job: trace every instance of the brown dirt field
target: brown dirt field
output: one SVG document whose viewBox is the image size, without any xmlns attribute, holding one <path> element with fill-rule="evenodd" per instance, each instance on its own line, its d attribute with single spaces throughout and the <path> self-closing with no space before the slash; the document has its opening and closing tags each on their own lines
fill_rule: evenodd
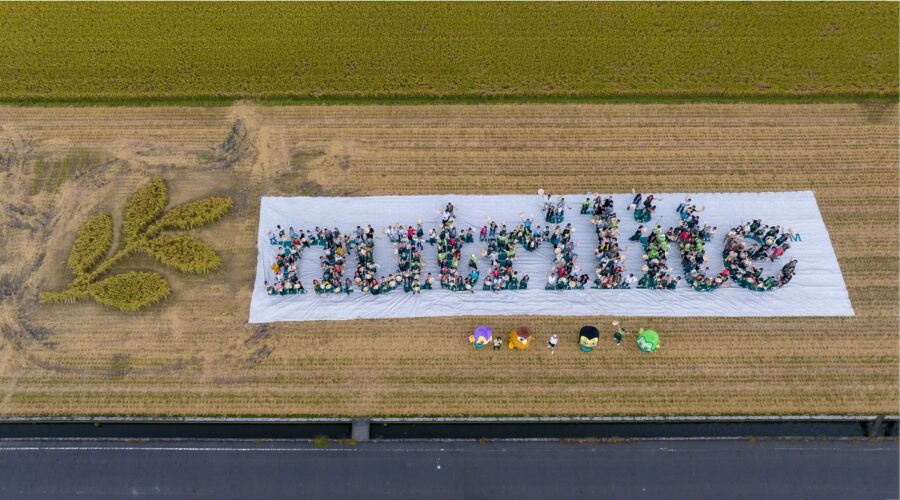
<svg viewBox="0 0 900 500">
<path fill-rule="evenodd" d="M 242 104 L 231 107 L 68 108 L 0 107 L 0 415 L 296 415 L 300 416 L 721 414 L 896 413 L 898 400 L 898 110 L 896 105 L 508 105 L 267 107 Z M 591 356 L 563 347 L 552 357 L 542 345 L 549 331 L 573 333 L 587 320 L 608 328 L 610 318 L 528 317 L 539 336 L 537 348 L 527 352 L 474 352 L 463 339 L 468 330 L 485 320 L 503 330 L 526 319 L 479 317 L 251 325 L 246 324 L 256 256 L 255 235 L 260 195 L 310 194 L 531 193 L 538 187 L 557 192 L 815 190 L 858 316 L 851 318 L 756 319 L 620 318 L 628 329 L 651 324 L 663 333 L 663 348 L 654 355 L 641 355 L 632 342 L 614 349 L 610 340 Z M 118 227 L 126 196 L 153 174 L 170 181 L 172 204 L 219 192 L 236 198 L 236 213 L 196 233 L 217 248 L 225 263 L 223 272 L 201 277 L 182 275 L 138 257 L 123 267 L 163 272 L 175 291 L 168 300 L 142 313 L 118 313 L 91 303 L 38 305 L 38 292 L 61 289 L 69 279 L 64 263 L 76 229 L 94 209 L 110 210 Z M 37 164 L 85 151 L 96 153 L 97 163 L 51 189 L 31 194 Z"/>
</svg>

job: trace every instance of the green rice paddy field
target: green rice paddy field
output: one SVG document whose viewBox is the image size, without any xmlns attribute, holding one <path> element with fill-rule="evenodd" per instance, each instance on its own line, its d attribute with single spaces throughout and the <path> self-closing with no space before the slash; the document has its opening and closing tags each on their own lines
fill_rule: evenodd
<svg viewBox="0 0 900 500">
<path fill-rule="evenodd" d="M 288 3 L 12 3 L 0 4 L 0 99 L 8 102 L 117 100 L 282 98 L 301 99 L 321 97 L 366 99 L 405 98 L 528 97 L 532 98 L 677 96 L 772 97 L 799 96 L 896 97 L 898 92 L 898 3 L 613 3 Z"/>
</svg>

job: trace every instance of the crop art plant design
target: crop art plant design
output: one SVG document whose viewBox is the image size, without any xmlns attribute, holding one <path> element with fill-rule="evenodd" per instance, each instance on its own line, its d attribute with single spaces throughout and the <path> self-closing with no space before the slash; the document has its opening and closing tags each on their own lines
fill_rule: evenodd
<svg viewBox="0 0 900 500">
<path fill-rule="evenodd" d="M 99 213 L 93 216 L 79 229 L 67 261 L 68 266 L 74 277 L 68 288 L 61 292 L 43 292 L 40 297 L 42 303 L 68 302 L 90 297 L 102 305 L 125 311 L 137 311 L 162 300 L 170 294 L 171 289 L 163 276 L 151 271 L 119 273 L 99 280 L 131 254 L 142 253 L 151 256 L 166 265 L 185 273 L 206 273 L 218 269 L 222 263 L 218 254 L 202 240 L 188 234 L 172 232 L 188 230 L 215 222 L 233 209 L 233 199 L 226 197 L 209 197 L 197 200 L 166 210 L 168 203 L 168 186 L 162 178 L 156 177 L 133 193 L 125 208 L 122 236 L 117 251 L 108 257 L 113 240 L 113 221 L 108 213 Z"/>
</svg>

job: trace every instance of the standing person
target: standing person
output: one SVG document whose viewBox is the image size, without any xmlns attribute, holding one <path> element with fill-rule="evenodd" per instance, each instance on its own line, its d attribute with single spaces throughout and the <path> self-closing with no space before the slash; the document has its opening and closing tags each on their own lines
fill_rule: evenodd
<svg viewBox="0 0 900 500">
<path fill-rule="evenodd" d="M 548 341 L 548 345 L 547 347 L 551 350 L 551 354 L 555 354 L 555 350 L 557 346 L 558 342 L 558 337 L 556 334 L 552 334 L 554 335 L 551 335 Z"/>
<path fill-rule="evenodd" d="M 619 321 L 613 321 L 612 324 L 615 329 L 613 336 L 617 347 L 620 346 L 623 338 L 624 332 L 620 326 Z"/>
<path fill-rule="evenodd" d="M 493 350 L 498 351 L 496 350 L 501 350 L 503 344 L 503 340 L 499 335 L 494 341 L 493 346 Z"/>
</svg>

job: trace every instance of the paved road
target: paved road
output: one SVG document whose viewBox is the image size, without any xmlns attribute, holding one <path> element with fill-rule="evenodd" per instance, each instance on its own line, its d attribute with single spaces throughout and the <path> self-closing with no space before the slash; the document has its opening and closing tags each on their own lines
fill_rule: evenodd
<svg viewBox="0 0 900 500">
<path fill-rule="evenodd" d="M 225 499 L 232 498 L 410 498 L 414 499 L 539 498 L 562 499 L 587 498 L 749 498 L 881 499 L 898 497 L 898 442 L 894 440 L 878 442 L 827 441 L 807 442 L 773 441 L 643 441 L 615 444 L 569 444 L 554 442 L 435 443 L 431 442 L 377 443 L 317 448 L 308 443 L 179 441 L 133 443 L 86 441 L 0 441 L 0 498 L 68 498 L 185 497 Z"/>
</svg>

